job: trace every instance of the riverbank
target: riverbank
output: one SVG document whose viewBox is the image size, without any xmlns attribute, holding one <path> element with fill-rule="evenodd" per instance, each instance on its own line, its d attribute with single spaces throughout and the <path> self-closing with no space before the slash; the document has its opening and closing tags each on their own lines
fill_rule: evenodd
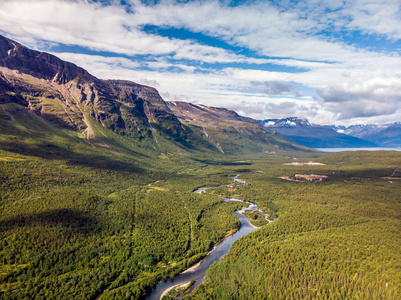
<svg viewBox="0 0 401 300">
<path fill-rule="evenodd" d="M 192 293 L 197 286 L 204 282 L 206 271 L 212 264 L 217 262 L 227 254 L 232 244 L 241 237 L 246 235 L 260 228 L 252 224 L 248 218 L 243 215 L 243 212 L 247 210 L 259 211 L 266 219 L 268 215 L 259 210 L 258 206 L 254 203 L 234 198 L 230 198 L 220 197 L 226 202 L 236 201 L 248 204 L 250 205 L 234 212 L 240 221 L 241 225 L 238 231 L 227 237 L 215 245 L 211 251 L 199 262 L 185 271 L 181 272 L 178 276 L 170 278 L 165 281 L 158 283 L 147 296 L 146 299 L 151 300 L 159 300 L 175 287 L 192 280 L 195 282 L 187 293 Z M 201 187 L 193 191 L 194 193 L 201 194 L 210 189 L 214 189 L 219 187 Z M 238 175 L 229 177 L 234 180 L 237 179 Z M 244 184 L 249 184 L 247 183 L 240 182 Z"/>
<path fill-rule="evenodd" d="M 167 289 L 161 294 L 160 299 L 163 299 L 163 297 L 167 296 L 169 292 L 175 289 L 181 289 L 183 290 L 179 292 L 181 293 L 176 297 L 178 297 L 182 296 L 188 292 L 191 286 L 194 282 L 193 281 L 189 281 L 187 282 L 175 285 Z"/>
</svg>

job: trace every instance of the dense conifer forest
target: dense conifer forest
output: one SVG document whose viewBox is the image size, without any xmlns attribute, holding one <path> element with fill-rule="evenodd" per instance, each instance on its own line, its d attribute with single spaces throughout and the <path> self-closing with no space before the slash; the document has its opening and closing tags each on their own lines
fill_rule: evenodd
<svg viewBox="0 0 401 300">
<path fill-rule="evenodd" d="M 401 154 L 397 152 L 349 152 L 330 154 L 279 151 L 240 156 L 184 151 L 161 136 L 157 136 L 158 148 L 144 140 L 135 143 L 93 123 L 97 138 L 85 140 L 76 132 L 49 125 L 34 115 L 14 113 L 13 128 L 3 118 L 0 122 L 0 299 L 140 299 L 159 281 L 175 275 L 195 264 L 211 250 L 214 245 L 238 229 L 241 224 L 233 212 L 245 204 L 238 202 L 225 202 L 216 195 L 235 197 L 256 203 L 261 210 L 277 220 L 268 225 L 258 213 L 246 213 L 259 229 L 235 242 L 227 256 L 208 270 L 205 284 L 199 286 L 189 299 L 397 299 L 401 298 L 401 170 Z M 327 175 L 327 179 L 317 182 L 294 182 L 279 178 L 300 173 Z M 326 165 L 282 165 L 293 161 L 295 156 L 299 161 L 315 160 Z M 193 192 L 197 187 L 221 186 L 200 195 Z M 235 183 L 229 176 L 234 174 L 249 184 Z"/>
<path fill-rule="evenodd" d="M 241 175 L 250 185 L 239 186 L 234 190 L 227 190 L 226 195 L 245 198 L 258 203 L 261 208 L 278 214 L 278 220 L 261 228 L 235 243 L 226 258 L 208 270 L 205 284 L 200 287 L 189 299 L 399 299 L 401 295 L 401 252 L 399 246 L 401 242 L 401 205 L 400 172 L 396 171 L 400 162 L 400 154 L 396 152 L 349 152 L 320 156 L 319 161 L 328 164 L 324 166 L 286 166 L 262 160 L 254 161 L 254 165 L 261 169 L 264 173 L 248 171 Z M 277 178 L 286 175 L 301 171 L 310 174 L 324 174 L 329 177 L 325 182 L 305 183 L 285 181 Z M 395 172 L 395 176 L 387 177 Z"/>
</svg>

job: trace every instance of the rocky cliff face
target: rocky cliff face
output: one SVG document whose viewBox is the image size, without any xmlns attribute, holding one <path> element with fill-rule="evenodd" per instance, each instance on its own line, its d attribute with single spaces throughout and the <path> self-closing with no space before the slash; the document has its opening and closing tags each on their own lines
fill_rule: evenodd
<svg viewBox="0 0 401 300">
<path fill-rule="evenodd" d="M 104 126 L 120 134 L 138 138 L 151 137 L 152 122 L 165 134 L 171 134 L 173 129 L 178 137 L 185 136 L 186 132 L 178 120 L 169 110 L 166 104 L 155 89 L 128 81 L 110 80 L 101 80 L 91 75 L 85 70 L 71 63 L 63 61 L 50 54 L 31 50 L 0 35 L 0 103 L 14 102 L 25 106 L 32 110 L 43 118 L 74 130 L 83 130 L 90 125 L 86 118 L 91 117 Z"/>
<path fill-rule="evenodd" d="M 129 95 L 135 95 L 139 98 L 146 100 L 154 106 L 166 111 L 170 111 L 169 110 L 166 103 L 162 98 L 159 93 L 155 88 L 139 84 L 131 81 L 123 80 L 108 80 L 107 82 L 111 83 L 115 87 L 117 88 L 118 92 L 120 92 L 120 98 L 124 98 Z"/>
<path fill-rule="evenodd" d="M 64 84 L 78 77 L 89 79 L 92 77 L 87 71 L 79 67 L 74 64 L 63 61 L 52 55 L 47 53 L 35 51 L 27 48 L 18 43 L 1 36 L 0 37 L 0 66 L 13 70 L 19 71 L 21 73 L 27 74 L 40 79 L 44 79 L 59 83 L 60 84 Z"/>
</svg>

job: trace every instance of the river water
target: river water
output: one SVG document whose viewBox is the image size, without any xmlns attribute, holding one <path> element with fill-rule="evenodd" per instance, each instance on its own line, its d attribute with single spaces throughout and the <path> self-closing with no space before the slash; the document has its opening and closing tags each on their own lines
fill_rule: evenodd
<svg viewBox="0 0 401 300">
<path fill-rule="evenodd" d="M 246 210 L 256 210 L 262 213 L 266 218 L 267 215 L 259 210 L 256 204 L 255 204 L 238 199 L 221 197 L 225 201 L 238 201 L 250 204 L 250 206 L 239 211 L 234 212 L 241 222 L 241 227 L 237 232 L 225 239 L 214 247 L 205 258 L 203 258 L 196 268 L 192 268 L 189 270 L 185 271 L 177 276 L 158 283 L 145 298 L 149 300 L 159 300 L 165 290 L 174 286 L 180 284 L 193 280 L 196 281 L 189 292 L 190 293 L 200 284 L 204 282 L 206 270 L 215 262 L 218 262 L 229 250 L 232 244 L 241 237 L 250 233 L 258 228 L 251 225 L 249 220 L 240 213 Z M 199 194 L 210 188 L 200 188 L 194 191 L 194 192 Z"/>
</svg>

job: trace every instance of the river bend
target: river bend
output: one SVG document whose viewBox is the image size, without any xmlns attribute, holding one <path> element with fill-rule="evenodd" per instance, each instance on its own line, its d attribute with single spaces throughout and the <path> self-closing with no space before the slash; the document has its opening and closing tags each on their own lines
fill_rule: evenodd
<svg viewBox="0 0 401 300">
<path fill-rule="evenodd" d="M 146 297 L 147 300 L 159 300 L 165 291 L 175 286 L 189 281 L 194 280 L 195 282 L 188 293 L 190 293 L 200 284 L 204 282 L 206 270 L 215 262 L 218 262 L 229 250 L 232 244 L 241 237 L 248 234 L 253 231 L 259 228 L 254 226 L 253 226 L 247 218 L 241 214 L 246 210 L 255 210 L 261 212 L 267 219 L 267 215 L 258 209 L 257 205 L 243 200 L 232 198 L 220 197 L 225 201 L 238 201 L 250 204 L 250 206 L 234 212 L 241 222 L 241 226 L 239 230 L 219 243 L 209 252 L 207 256 L 200 261 L 200 263 L 176 276 L 160 282 L 150 291 Z M 216 187 L 208 187 L 204 188 L 199 188 L 193 192 L 200 194 L 204 192 L 208 189 L 218 188 Z M 236 176 L 230 177 L 234 180 L 241 183 L 247 184 L 246 182 L 237 180 Z"/>
</svg>

